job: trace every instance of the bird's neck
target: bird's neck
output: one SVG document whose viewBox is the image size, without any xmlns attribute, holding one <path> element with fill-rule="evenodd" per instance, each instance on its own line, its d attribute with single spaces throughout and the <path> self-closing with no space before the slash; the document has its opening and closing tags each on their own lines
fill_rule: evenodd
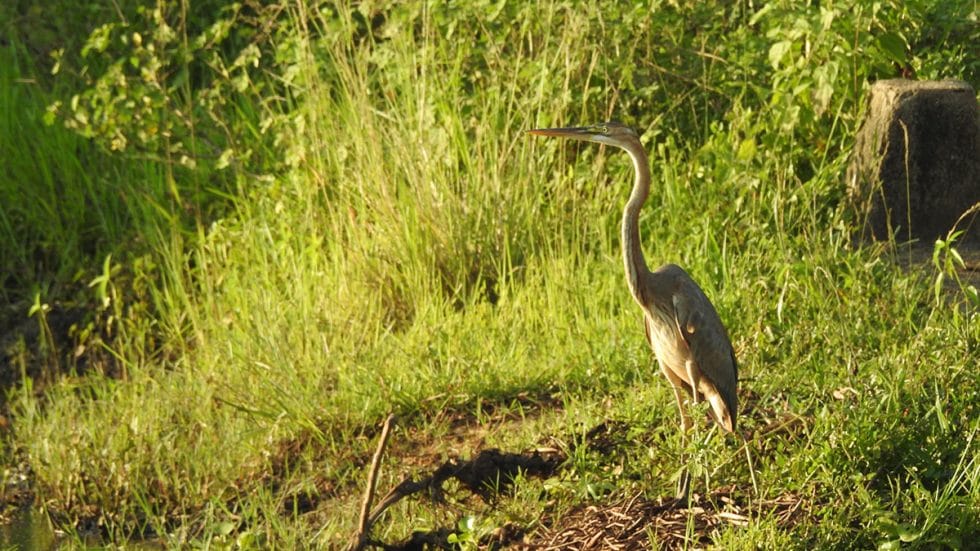
<svg viewBox="0 0 980 551">
<path fill-rule="evenodd" d="M 650 172 L 647 156 L 642 147 L 638 143 L 634 146 L 625 148 L 633 163 L 635 175 L 634 184 L 630 197 L 624 209 L 621 228 L 623 257 L 628 286 L 634 298 L 642 304 L 640 281 L 649 271 L 644 258 L 640 242 L 638 218 L 641 209 L 649 193 Z"/>
</svg>

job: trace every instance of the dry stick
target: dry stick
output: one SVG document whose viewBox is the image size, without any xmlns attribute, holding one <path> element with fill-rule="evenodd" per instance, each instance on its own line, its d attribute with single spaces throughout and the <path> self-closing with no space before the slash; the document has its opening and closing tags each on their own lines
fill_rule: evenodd
<svg viewBox="0 0 980 551">
<path fill-rule="evenodd" d="M 367 486 L 362 503 L 358 532 L 348 548 L 352 551 L 362 549 L 367 540 L 373 521 L 369 522 L 369 516 L 377 482 L 377 477 L 381 464 L 381 459 L 395 419 L 395 414 L 389 414 L 384 423 L 376 451 L 372 459 Z"/>
<path fill-rule="evenodd" d="M 429 487 L 433 484 L 434 477 L 429 477 L 418 482 L 414 481 L 410 478 L 406 478 L 388 493 L 370 513 L 368 517 L 368 525 L 371 526 L 377 521 L 385 510 L 402 499 Z"/>
</svg>

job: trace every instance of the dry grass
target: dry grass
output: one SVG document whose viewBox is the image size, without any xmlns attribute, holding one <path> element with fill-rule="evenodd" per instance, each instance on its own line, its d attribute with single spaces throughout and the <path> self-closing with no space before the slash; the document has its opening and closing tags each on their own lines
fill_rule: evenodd
<svg viewBox="0 0 980 551">
<path fill-rule="evenodd" d="M 641 493 L 609 503 L 581 506 L 551 521 L 543 521 L 546 527 L 523 544 L 522 548 L 546 551 L 573 550 L 639 550 L 657 546 L 663 549 L 698 548 L 710 547 L 713 542 L 712 535 L 725 527 L 744 527 L 761 518 L 773 519 L 781 529 L 789 530 L 795 524 L 809 520 L 814 503 L 807 503 L 800 495 L 786 494 L 773 498 L 740 503 L 731 498 L 733 487 L 715 489 L 707 496 L 693 495 L 687 507 L 678 507 L 673 500 L 650 501 Z"/>
</svg>

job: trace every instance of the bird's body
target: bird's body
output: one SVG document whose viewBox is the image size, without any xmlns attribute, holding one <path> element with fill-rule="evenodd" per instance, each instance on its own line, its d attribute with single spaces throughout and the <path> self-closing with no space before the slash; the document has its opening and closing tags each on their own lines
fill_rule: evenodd
<svg viewBox="0 0 980 551">
<path fill-rule="evenodd" d="M 672 385 L 679 410 L 685 439 L 692 422 L 685 407 L 682 393 L 688 393 L 696 404 L 703 398 L 709 402 L 713 418 L 725 431 L 734 432 L 737 418 L 737 363 L 727 332 L 711 302 L 695 281 L 679 266 L 670 263 L 652 271 L 647 267 L 640 243 L 638 223 L 639 213 L 649 193 L 650 177 L 647 155 L 635 131 L 624 125 L 610 122 L 595 126 L 530 130 L 531 134 L 562 137 L 611 145 L 625 150 L 633 162 L 635 174 L 634 186 L 624 210 L 622 222 L 622 248 L 627 284 L 632 295 L 643 311 L 646 336 L 665 376 Z M 682 476 L 680 494 L 687 495 L 687 478 Z"/>
<path fill-rule="evenodd" d="M 737 363 L 725 328 L 708 298 L 690 276 L 677 265 L 667 264 L 649 274 L 645 288 L 657 291 L 637 299 L 644 312 L 644 325 L 647 339 L 657 358 L 664 373 L 676 391 L 682 390 L 694 398 L 694 390 L 710 404 L 713 417 L 720 426 L 730 432 L 734 431 L 737 414 Z M 678 392 L 677 399 L 682 416 L 684 429 L 689 428 L 690 421 L 684 412 L 681 396 Z"/>
</svg>

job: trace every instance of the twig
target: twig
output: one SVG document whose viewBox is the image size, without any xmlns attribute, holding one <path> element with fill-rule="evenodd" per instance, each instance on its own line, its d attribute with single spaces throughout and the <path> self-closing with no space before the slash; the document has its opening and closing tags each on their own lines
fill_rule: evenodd
<svg viewBox="0 0 980 551">
<path fill-rule="evenodd" d="M 381 464 L 381 459 L 389 437 L 391 427 L 395 420 L 395 414 L 389 414 L 384 423 L 376 451 L 372 459 L 367 485 L 362 503 L 358 530 L 348 547 L 348 551 L 356 551 L 363 549 L 368 540 L 368 535 L 377 516 L 369 514 L 376 489 L 377 477 Z"/>
</svg>

